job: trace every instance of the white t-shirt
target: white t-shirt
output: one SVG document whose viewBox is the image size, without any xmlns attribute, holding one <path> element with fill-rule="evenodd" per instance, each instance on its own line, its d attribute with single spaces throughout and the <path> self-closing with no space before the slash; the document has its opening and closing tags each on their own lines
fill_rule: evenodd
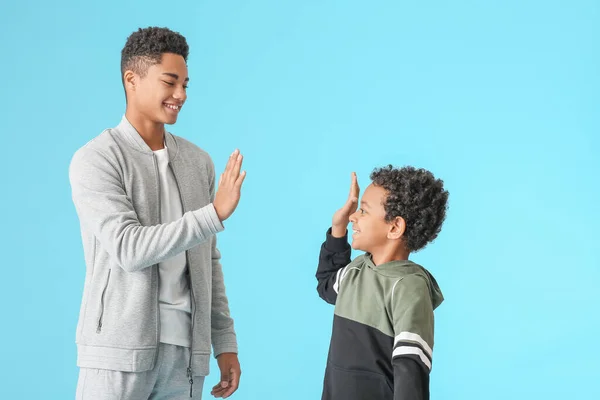
<svg viewBox="0 0 600 400">
<path fill-rule="evenodd" d="M 164 343 L 187 347 L 191 347 L 191 301 L 185 251 L 171 258 L 159 263 L 159 303 L 161 328 L 160 341 Z M 177 185 L 171 169 L 168 165 L 169 157 L 166 145 L 164 149 L 153 151 L 157 158 L 160 184 L 161 222 L 166 224 L 182 217 L 183 213 L 181 200 Z"/>
</svg>

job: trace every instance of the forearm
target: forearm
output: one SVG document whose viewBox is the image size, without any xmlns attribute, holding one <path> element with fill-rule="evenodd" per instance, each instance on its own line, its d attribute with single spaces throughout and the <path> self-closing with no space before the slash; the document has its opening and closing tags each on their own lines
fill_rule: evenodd
<svg viewBox="0 0 600 400">
<path fill-rule="evenodd" d="M 148 226 L 143 226 L 133 217 L 128 218 L 123 215 L 116 219 L 114 214 L 105 217 L 97 216 L 94 232 L 101 245 L 113 258 L 116 264 L 129 272 L 133 272 L 149 267 L 172 257 L 204 242 L 224 228 L 214 213 L 214 209 L 210 204 L 203 208 L 186 214 L 178 220 L 170 223 Z"/>
<path fill-rule="evenodd" d="M 217 239 L 213 237 L 212 276 L 212 297 L 211 320 L 211 334 L 215 357 L 222 353 L 238 353 L 236 334 L 234 328 L 234 322 L 230 315 L 229 303 L 227 298 L 222 267 L 220 263 L 220 253 L 215 244 Z"/>
<path fill-rule="evenodd" d="M 393 360 L 394 374 L 394 400 L 429 400 L 429 377 L 418 363 L 410 358 L 400 357 Z"/>
<path fill-rule="evenodd" d="M 331 227 L 326 234 L 326 239 L 321 247 L 316 277 L 318 281 L 317 291 L 322 299 L 329 303 L 334 304 L 337 297 L 337 274 L 340 269 L 348 265 L 351 260 L 351 248 L 347 240 L 347 233 L 340 237 L 333 237 Z"/>
<path fill-rule="evenodd" d="M 70 166 L 69 174 L 72 191 L 72 197 L 78 216 L 83 227 L 95 236 L 103 250 L 110 254 L 115 263 L 130 273 L 153 265 L 191 248 L 205 241 L 224 228 L 217 215 L 213 205 L 209 204 L 197 210 L 185 213 L 182 218 L 169 223 L 146 226 L 141 224 L 129 193 L 125 192 L 120 171 L 110 163 L 107 158 L 93 151 L 76 153 Z"/>
</svg>

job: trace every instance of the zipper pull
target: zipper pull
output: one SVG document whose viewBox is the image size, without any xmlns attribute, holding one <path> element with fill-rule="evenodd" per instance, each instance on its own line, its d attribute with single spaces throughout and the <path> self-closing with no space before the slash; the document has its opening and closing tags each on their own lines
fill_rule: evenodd
<svg viewBox="0 0 600 400">
<path fill-rule="evenodd" d="M 102 321 L 99 321 L 97 327 L 96 333 L 98 334 L 101 333 L 102 325 Z"/>
<path fill-rule="evenodd" d="M 191 367 L 188 367 L 187 370 L 187 375 L 189 379 L 190 387 L 190 398 L 192 398 L 193 390 L 193 379 Z"/>
</svg>

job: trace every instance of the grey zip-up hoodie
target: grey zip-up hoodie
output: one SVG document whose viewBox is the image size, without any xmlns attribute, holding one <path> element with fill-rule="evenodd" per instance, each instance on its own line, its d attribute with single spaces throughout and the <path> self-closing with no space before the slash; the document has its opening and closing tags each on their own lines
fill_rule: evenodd
<svg viewBox="0 0 600 400">
<path fill-rule="evenodd" d="M 171 223 L 160 224 L 160 192 L 157 162 L 153 152 L 124 116 L 117 128 L 106 130 L 76 152 L 71 162 L 69 172 L 73 200 L 80 222 L 86 266 L 86 276 L 76 338 L 78 349 L 77 366 L 131 372 L 150 371 L 155 365 L 160 335 L 158 287 L 158 263 L 185 251 L 188 263 L 192 305 L 192 346 L 188 374 L 195 376 L 208 376 L 211 343 L 216 357 L 223 352 L 237 352 L 237 342 L 226 296 L 219 252 L 216 246 L 216 234 L 224 229 L 212 204 L 215 191 L 214 165 L 208 154 L 185 139 L 166 133 L 165 141 L 169 151 L 169 162 L 180 193 L 184 216 Z"/>
</svg>

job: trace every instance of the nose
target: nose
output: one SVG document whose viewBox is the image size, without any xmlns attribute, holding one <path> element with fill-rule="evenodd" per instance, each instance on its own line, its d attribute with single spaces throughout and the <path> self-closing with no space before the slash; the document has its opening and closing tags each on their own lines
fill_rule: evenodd
<svg viewBox="0 0 600 400">
<path fill-rule="evenodd" d="M 187 98 L 187 94 L 185 88 L 182 86 L 177 86 L 176 90 L 174 91 L 173 96 L 176 100 L 181 101 L 183 104 Z"/>
<path fill-rule="evenodd" d="M 355 223 L 357 220 L 357 216 L 356 218 L 358 211 L 355 211 L 355 212 L 351 214 L 349 218 L 350 222 Z"/>
</svg>

